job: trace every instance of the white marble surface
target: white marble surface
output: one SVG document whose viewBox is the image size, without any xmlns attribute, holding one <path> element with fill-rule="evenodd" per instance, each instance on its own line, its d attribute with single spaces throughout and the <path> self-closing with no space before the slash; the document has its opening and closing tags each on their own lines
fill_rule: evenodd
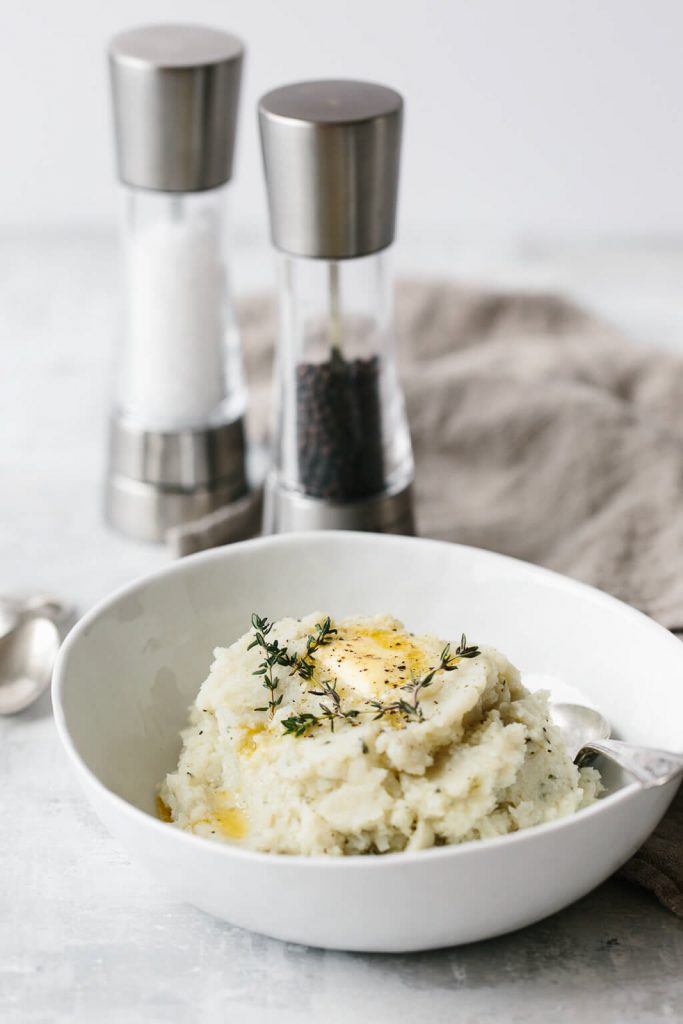
<svg viewBox="0 0 683 1024">
<path fill-rule="evenodd" d="M 289 946 L 227 926 L 181 904 L 132 863 L 94 818 L 75 784 L 57 742 L 47 695 L 28 714 L 0 721 L 0 1020 L 5 1024 L 127 1024 L 131 1022 L 288 1022 L 361 1020 L 373 1024 L 457 1019 L 462 1024 L 564 1021 L 639 1022 L 680 1021 L 683 1002 L 683 926 L 646 893 L 613 879 L 570 909 L 522 932 L 471 947 L 407 956 L 346 955 Z M 0 562 L 2 591 L 52 588 L 72 597 L 83 610 L 115 587 L 165 562 L 166 552 L 125 541 L 109 532 L 101 522 L 100 497 L 110 356 L 116 337 L 116 264 L 113 243 L 105 237 L 32 236 L 0 239 Z M 398 267 L 517 287 L 566 289 L 647 343 L 683 350 L 683 244 L 516 246 L 441 243 L 404 245 Z M 271 269 L 261 246 L 242 245 L 235 277 L 241 288 L 268 283 Z"/>
</svg>

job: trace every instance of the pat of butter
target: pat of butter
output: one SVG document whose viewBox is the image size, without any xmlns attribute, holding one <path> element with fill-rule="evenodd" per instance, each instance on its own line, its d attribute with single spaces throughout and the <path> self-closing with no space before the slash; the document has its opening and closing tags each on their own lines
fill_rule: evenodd
<svg viewBox="0 0 683 1024">
<path fill-rule="evenodd" d="M 369 698 L 401 686 L 414 677 L 422 674 L 438 663 L 438 657 L 429 645 L 422 645 L 410 634 L 388 629 L 365 630 L 349 628 L 341 630 L 333 642 L 320 648 L 315 652 L 316 678 L 336 679 L 340 690 L 354 691 L 360 695 Z"/>
</svg>

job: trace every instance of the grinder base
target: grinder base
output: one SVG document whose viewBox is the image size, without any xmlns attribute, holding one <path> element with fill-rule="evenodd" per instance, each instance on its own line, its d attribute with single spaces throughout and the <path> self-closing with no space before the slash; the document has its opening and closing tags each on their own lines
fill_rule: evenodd
<svg viewBox="0 0 683 1024">
<path fill-rule="evenodd" d="M 393 493 L 384 493 L 362 500 L 346 502 L 335 502 L 324 499 L 314 498 L 284 488 L 271 477 L 267 480 L 265 490 L 263 531 L 268 534 L 301 531 L 335 529 L 413 535 L 415 531 L 412 490 L 412 483 Z"/>
<path fill-rule="evenodd" d="M 244 426 L 241 418 L 232 422 L 199 430 L 159 432 L 143 430 L 116 418 L 111 423 L 109 463 L 105 492 L 105 518 L 113 528 L 132 538 L 156 542 L 164 541 L 168 529 L 193 521 L 229 504 L 245 494 L 248 488 L 245 464 Z"/>
</svg>

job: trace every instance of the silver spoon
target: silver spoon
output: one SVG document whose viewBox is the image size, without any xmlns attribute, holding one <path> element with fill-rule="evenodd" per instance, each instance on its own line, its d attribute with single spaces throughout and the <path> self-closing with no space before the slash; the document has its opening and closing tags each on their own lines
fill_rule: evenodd
<svg viewBox="0 0 683 1024">
<path fill-rule="evenodd" d="M 608 722 L 599 712 L 585 706 L 567 703 L 552 703 L 550 716 L 561 731 L 569 756 L 579 765 L 586 764 L 599 753 L 613 761 L 636 779 L 644 789 L 664 785 L 683 773 L 683 755 L 651 748 L 629 744 L 621 741 L 610 739 L 611 730 Z"/>
<path fill-rule="evenodd" d="M 73 616 L 73 610 L 59 599 L 49 595 L 39 595 L 26 599 L 0 598 L 4 632 L 0 632 L 0 715 L 15 714 L 25 709 L 35 702 L 50 684 L 53 666 L 62 640 Z"/>
</svg>

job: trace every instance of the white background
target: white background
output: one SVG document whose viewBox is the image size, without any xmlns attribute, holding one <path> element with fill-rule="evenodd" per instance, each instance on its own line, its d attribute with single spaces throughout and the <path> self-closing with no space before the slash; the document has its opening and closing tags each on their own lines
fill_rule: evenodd
<svg viewBox="0 0 683 1024">
<path fill-rule="evenodd" d="M 257 97 L 270 87 L 298 78 L 334 76 L 367 77 L 395 86 L 405 94 L 407 113 L 401 205 L 401 234 L 408 239 L 450 236 L 497 239 L 546 236 L 627 238 L 683 231 L 683 4 L 678 0 L 336 0 L 115 0 L 32 0 L 10 4 L 4 0 L 0 45 L 0 124 L 2 152 L 0 228 L 106 228 L 117 219 L 105 50 L 109 35 L 131 25 L 156 21 L 196 21 L 236 31 L 248 46 L 232 207 L 238 236 L 260 238 L 265 234 L 264 203 L 254 110 Z"/>
</svg>

